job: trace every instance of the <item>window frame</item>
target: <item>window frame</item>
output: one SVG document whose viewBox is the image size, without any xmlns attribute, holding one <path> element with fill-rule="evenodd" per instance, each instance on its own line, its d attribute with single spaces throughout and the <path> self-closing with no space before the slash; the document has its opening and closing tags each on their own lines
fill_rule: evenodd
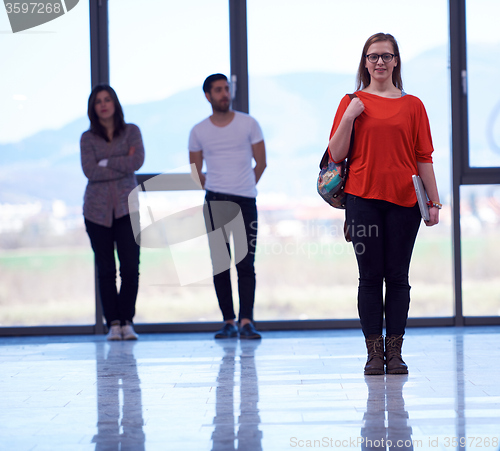
<svg viewBox="0 0 500 451">
<path fill-rule="evenodd" d="M 447 326 L 500 325 L 500 316 L 475 317 L 464 317 L 462 301 L 462 277 L 460 211 L 460 185 L 492 185 L 500 184 L 500 167 L 470 167 L 468 119 L 466 6 L 466 0 L 448 0 L 451 92 L 452 206 L 452 219 L 454 306 L 454 317 L 408 318 L 408 326 L 418 327 L 429 326 L 438 327 Z M 233 108 L 248 113 L 249 107 L 247 26 L 247 9 L 246 0 L 228 0 L 229 16 L 231 80 L 233 84 Z M 89 0 L 91 64 L 91 79 L 92 87 L 101 83 L 109 83 L 108 0 Z M 16 335 L 99 334 L 104 333 L 104 327 L 101 303 L 96 289 L 95 305 L 96 321 L 94 326 L 69 326 L 0 327 L 0 336 Z M 258 323 L 261 330 L 282 330 L 303 329 L 358 328 L 360 324 L 358 319 L 346 319 L 344 320 L 314 320 L 264 321 Z M 136 328 L 139 333 L 211 331 L 217 327 L 218 323 L 195 323 L 136 324 Z M 142 183 L 158 174 L 138 174 L 138 182 Z"/>
</svg>

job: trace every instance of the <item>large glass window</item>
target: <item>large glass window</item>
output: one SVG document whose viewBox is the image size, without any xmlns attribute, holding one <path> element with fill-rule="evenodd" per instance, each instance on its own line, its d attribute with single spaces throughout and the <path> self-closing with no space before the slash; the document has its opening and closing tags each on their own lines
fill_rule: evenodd
<svg viewBox="0 0 500 451">
<path fill-rule="evenodd" d="M 256 259 L 258 283 L 256 309 L 257 319 L 357 318 L 356 302 L 357 269 L 352 247 L 342 240 L 343 212 L 329 208 L 315 193 L 318 162 L 326 145 L 336 107 L 345 92 L 352 92 L 361 48 L 369 34 L 388 30 L 398 39 L 402 56 L 405 91 L 421 98 L 427 108 L 435 145 L 434 162 L 443 205 L 440 226 L 420 229 L 411 269 L 412 300 L 411 317 L 452 315 L 450 213 L 449 90 L 447 0 L 422 0 L 418 5 L 389 0 L 382 11 L 367 0 L 351 3 L 332 0 L 273 0 L 247 0 L 249 45 L 250 111 L 263 127 L 268 154 L 268 167 L 259 186 L 259 246 Z M 0 93 L 0 246 L 0 326 L 23 325 L 94 324 L 94 279 L 93 256 L 83 225 L 81 206 L 86 182 L 79 163 L 79 137 L 88 126 L 86 108 L 90 87 L 90 70 L 88 2 L 81 0 L 75 7 L 57 19 L 23 32 L 11 33 L 7 14 L 0 13 L 0 57 L 5 68 Z M 189 129 L 212 112 L 200 89 L 204 78 L 215 71 L 229 74 L 228 0 L 172 2 L 149 0 L 139 4 L 131 0 L 109 0 L 110 36 L 110 77 L 124 107 L 126 121 L 140 126 L 146 147 L 146 162 L 140 172 L 163 172 L 186 166 Z M 467 29 L 470 165 L 478 167 L 500 165 L 500 99 L 483 93 L 485 86 L 494 86 L 500 38 L 494 19 L 500 11 L 496 0 L 467 1 Z M 494 186 L 462 187 L 462 215 L 464 315 L 498 315 L 494 258 L 489 254 L 496 239 L 494 232 L 497 192 Z M 210 280 L 186 288 L 164 276 L 175 273 L 169 249 L 142 249 L 137 321 L 143 322 L 169 322 L 219 319 L 217 306 Z M 157 204 L 182 210 L 200 202 L 203 192 L 158 195 Z M 421 34 L 421 23 L 434 32 Z"/>
<path fill-rule="evenodd" d="M 0 58 L 3 67 L 0 91 L 0 228 L 0 326 L 29 325 L 93 324 L 95 316 L 93 256 L 84 230 L 81 208 L 85 182 L 80 163 L 79 140 L 81 134 L 88 126 L 86 111 L 90 85 L 89 20 L 88 2 L 80 1 L 72 10 L 51 21 L 28 30 L 12 33 L 7 15 L 0 11 Z"/>
<path fill-rule="evenodd" d="M 500 71 L 500 30 L 497 24 L 497 19 L 500 15 L 500 3 L 494 0 L 475 0 L 466 2 L 467 26 L 468 103 L 469 133 L 469 162 L 471 167 L 500 167 L 500 96 L 496 87 L 498 83 L 497 75 Z"/>
<path fill-rule="evenodd" d="M 202 207 L 204 200 L 204 191 L 166 191 L 152 192 L 148 191 L 150 186 L 147 180 L 144 184 L 146 191 L 139 194 L 141 210 L 140 218 L 141 242 L 141 275 L 136 317 L 134 321 L 148 323 L 169 322 L 220 321 L 220 314 L 212 280 L 208 243 L 205 234 L 199 235 L 200 226 L 204 232 L 204 223 L 202 219 Z"/>
<path fill-rule="evenodd" d="M 412 304 L 410 316 L 452 316 L 453 310 L 449 197 L 450 193 L 448 12 L 446 1 L 401 2 L 396 0 L 384 2 L 384 7 L 369 1 L 348 2 L 325 0 L 298 1 L 284 0 L 248 0 L 248 25 L 250 112 L 260 123 L 263 129 L 268 153 L 268 167 L 259 185 L 258 207 L 262 225 L 259 237 L 260 254 L 257 260 L 258 286 L 255 316 L 268 319 L 291 318 L 356 318 L 357 265 L 351 246 L 344 242 L 342 232 L 343 212 L 331 208 L 315 193 L 319 161 L 326 147 L 335 112 L 342 96 L 355 90 L 355 76 L 364 42 L 370 35 L 382 31 L 392 33 L 399 42 L 405 91 L 419 97 L 427 108 L 435 146 L 434 163 L 443 207 L 440 226 L 427 229 L 423 224 L 418 237 L 411 268 Z M 274 305 L 274 310 L 262 310 L 266 302 Z M 422 33 L 422 23 L 433 32 Z"/>
<path fill-rule="evenodd" d="M 469 163 L 471 167 L 500 167 L 500 97 L 494 88 L 496 81 L 496 74 L 500 69 L 500 63 L 498 56 L 500 49 L 500 32 L 494 22 L 500 13 L 500 3 L 490 0 L 466 1 L 467 37 L 467 79 L 469 134 Z M 462 256 L 462 280 L 463 312 L 465 316 L 496 316 L 500 314 L 499 306 L 500 294 L 498 287 L 499 276 L 497 256 L 493 251 L 499 242 L 498 226 L 500 219 L 500 187 L 492 185 L 482 186 L 462 186 L 460 192 L 461 202 L 460 209 Z"/>
<path fill-rule="evenodd" d="M 500 241 L 500 186 L 494 185 L 484 185 L 482 186 L 462 186 L 460 194 L 461 200 L 461 208 L 460 213 L 461 221 L 462 269 L 462 281 L 463 311 L 465 316 L 500 316 L 500 258 L 497 251 Z"/>
<path fill-rule="evenodd" d="M 192 0 L 177 2 L 158 0 L 148 0 L 139 2 L 132 0 L 109 0 L 110 80 L 124 107 L 125 121 L 138 124 L 142 132 L 146 151 L 146 159 L 140 173 L 158 173 L 184 166 L 188 161 L 187 145 L 190 128 L 212 112 L 202 90 L 203 81 L 209 74 L 221 72 L 229 76 L 229 17 L 227 0 Z"/>
<path fill-rule="evenodd" d="M 162 0 L 148 0 L 139 3 L 131 0 L 109 0 L 110 68 L 110 82 L 117 92 L 124 109 L 125 121 L 137 124 L 142 132 L 146 154 L 145 163 L 139 173 L 185 172 L 189 170 L 188 137 L 193 126 L 211 114 L 211 108 L 202 91 L 204 78 L 213 73 L 225 73 L 229 78 L 229 13 L 227 0 L 193 0 L 178 2 L 169 2 Z M 177 263 L 184 268 L 182 260 L 190 258 L 189 251 L 173 259 L 169 247 L 152 248 L 142 246 L 141 251 L 141 277 L 137 305 L 136 322 L 186 322 L 202 320 L 215 321 L 221 319 L 211 280 L 184 285 L 179 281 Z M 140 196 L 141 205 L 152 206 L 155 218 L 162 218 L 176 211 L 182 211 L 203 203 L 203 192 L 181 192 L 148 193 Z"/>
</svg>

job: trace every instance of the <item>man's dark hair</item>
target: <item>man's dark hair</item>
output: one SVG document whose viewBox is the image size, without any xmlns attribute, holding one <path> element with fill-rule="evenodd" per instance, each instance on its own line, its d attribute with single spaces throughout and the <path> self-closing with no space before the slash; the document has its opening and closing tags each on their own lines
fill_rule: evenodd
<svg viewBox="0 0 500 451">
<path fill-rule="evenodd" d="M 223 74 L 219 73 L 215 74 L 213 74 L 207 77 L 204 82 L 203 85 L 203 89 L 204 93 L 210 93 L 211 87 L 212 87 L 212 83 L 219 80 L 223 80 L 228 81 L 227 77 Z"/>
</svg>

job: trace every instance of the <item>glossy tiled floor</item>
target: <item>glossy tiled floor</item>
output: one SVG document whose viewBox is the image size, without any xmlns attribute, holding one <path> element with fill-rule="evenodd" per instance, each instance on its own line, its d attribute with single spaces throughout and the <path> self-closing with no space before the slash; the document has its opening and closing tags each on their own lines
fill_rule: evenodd
<svg viewBox="0 0 500 451">
<path fill-rule="evenodd" d="M 365 357 L 364 343 L 358 330 L 265 333 L 262 342 L 214 341 L 209 334 L 142 335 L 137 343 L 126 342 L 108 343 L 101 337 L 0 338 L 0 449 L 9 451 L 48 450 L 117 450 L 274 451 L 300 449 L 500 450 L 500 327 L 478 328 L 408 329 L 403 353 L 410 369 L 410 376 L 373 376 L 365 378 L 362 373 Z"/>
</svg>

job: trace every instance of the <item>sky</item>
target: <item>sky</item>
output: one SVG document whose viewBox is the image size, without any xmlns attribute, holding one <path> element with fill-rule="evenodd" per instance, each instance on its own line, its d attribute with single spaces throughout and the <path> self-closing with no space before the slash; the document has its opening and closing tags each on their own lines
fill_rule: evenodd
<svg viewBox="0 0 500 451">
<path fill-rule="evenodd" d="M 392 33 L 398 40 L 402 56 L 408 61 L 427 50 L 448 43 L 448 15 L 447 0 L 381 0 L 377 2 L 366 0 L 247 0 L 249 65 L 250 77 L 297 72 L 327 72 L 355 74 L 363 44 L 370 35 L 380 31 Z M 215 72 L 229 72 L 228 0 L 140 0 L 109 0 L 110 50 L 110 83 L 117 91 L 123 105 L 136 104 L 163 99 L 185 89 L 200 86 L 206 75 Z M 0 7 L 0 59 L 2 67 L 2 83 L 0 87 L 0 143 L 16 142 L 43 129 L 57 129 L 72 121 L 85 115 L 90 84 L 88 0 L 81 0 L 75 8 L 56 20 L 27 31 L 13 34 L 5 10 Z M 500 16 L 500 3 L 496 0 L 475 0 L 468 5 L 468 38 L 475 42 L 499 42 L 500 36 L 495 20 Z"/>
</svg>

